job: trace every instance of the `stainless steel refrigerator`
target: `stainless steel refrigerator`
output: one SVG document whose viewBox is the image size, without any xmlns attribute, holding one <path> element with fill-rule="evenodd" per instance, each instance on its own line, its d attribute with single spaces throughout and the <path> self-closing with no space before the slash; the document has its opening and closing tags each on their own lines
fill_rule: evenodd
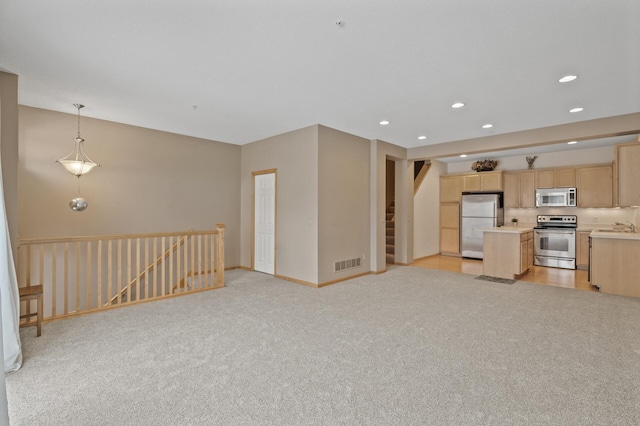
<svg viewBox="0 0 640 426">
<path fill-rule="evenodd" d="M 485 193 L 481 194 L 462 194 L 461 223 L 461 253 L 463 257 L 472 258 L 483 259 L 483 233 L 480 229 L 484 228 L 504 226 L 504 212 L 502 198 L 502 193 Z"/>
</svg>

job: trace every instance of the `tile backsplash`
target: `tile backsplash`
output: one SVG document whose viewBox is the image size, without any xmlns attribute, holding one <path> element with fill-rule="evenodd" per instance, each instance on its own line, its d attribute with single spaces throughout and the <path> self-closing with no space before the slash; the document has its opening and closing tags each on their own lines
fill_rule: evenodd
<svg viewBox="0 0 640 426">
<path fill-rule="evenodd" d="M 605 228 L 616 222 L 630 222 L 639 227 L 639 216 L 637 207 L 629 208 L 577 208 L 573 207 L 551 208 L 507 208 L 504 215 L 505 225 L 509 225 L 513 217 L 517 218 L 520 226 L 534 226 L 537 221 L 537 215 L 576 215 L 578 220 L 578 226 L 591 226 L 595 228 L 601 227 Z"/>
</svg>

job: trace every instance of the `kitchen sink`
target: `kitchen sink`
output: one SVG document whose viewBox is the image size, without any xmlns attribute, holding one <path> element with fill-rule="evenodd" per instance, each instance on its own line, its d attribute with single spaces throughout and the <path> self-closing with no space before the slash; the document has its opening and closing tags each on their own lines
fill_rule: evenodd
<svg viewBox="0 0 640 426">
<path fill-rule="evenodd" d="M 612 233 L 610 232 L 619 233 L 637 233 L 637 231 L 632 232 L 630 229 L 596 229 L 595 232 L 605 232 Z"/>
</svg>

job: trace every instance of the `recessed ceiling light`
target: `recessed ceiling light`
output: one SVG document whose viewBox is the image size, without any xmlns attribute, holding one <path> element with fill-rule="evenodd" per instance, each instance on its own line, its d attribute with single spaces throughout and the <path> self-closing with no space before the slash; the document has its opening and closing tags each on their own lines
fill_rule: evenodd
<svg viewBox="0 0 640 426">
<path fill-rule="evenodd" d="M 426 138 L 426 136 L 422 135 L 424 136 L 419 136 L 418 139 L 421 140 L 425 140 Z"/>
<path fill-rule="evenodd" d="M 567 75 L 559 79 L 560 84 L 561 83 L 564 83 L 572 81 L 576 79 L 578 77 L 575 75 Z"/>
<path fill-rule="evenodd" d="M 457 102 L 453 104 L 450 106 L 453 108 L 460 108 L 464 106 L 465 104 L 461 102 Z"/>
<path fill-rule="evenodd" d="M 493 124 L 488 123 L 486 124 L 485 124 L 481 127 L 485 129 L 486 129 L 494 127 L 493 126 Z"/>
<path fill-rule="evenodd" d="M 584 108 L 580 107 L 575 107 L 577 108 L 573 108 L 568 111 L 572 113 L 580 112 L 584 110 Z"/>
<path fill-rule="evenodd" d="M 566 143 L 568 144 L 577 144 L 577 141 L 570 141 L 568 142 Z"/>
<path fill-rule="evenodd" d="M 467 157 L 467 155 L 465 154 L 461 154 L 460 157 L 463 158 Z"/>
<path fill-rule="evenodd" d="M 386 120 L 383 120 L 382 122 L 381 120 L 379 124 L 385 126 L 389 124 L 390 124 L 390 122 Z"/>
</svg>

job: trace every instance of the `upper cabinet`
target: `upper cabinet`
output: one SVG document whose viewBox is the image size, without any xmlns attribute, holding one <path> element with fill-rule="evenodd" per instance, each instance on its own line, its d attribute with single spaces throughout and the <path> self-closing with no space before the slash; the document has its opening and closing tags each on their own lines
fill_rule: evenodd
<svg viewBox="0 0 640 426">
<path fill-rule="evenodd" d="M 613 167 L 610 165 L 603 165 L 601 166 L 593 166 L 581 167 L 577 169 L 577 187 L 578 207 L 613 207 Z"/>
<path fill-rule="evenodd" d="M 460 202 L 462 192 L 478 192 L 503 191 L 503 171 L 492 171 L 486 172 L 451 175 L 444 175 L 440 177 L 440 202 Z"/>
<path fill-rule="evenodd" d="M 622 144 L 616 146 L 615 154 L 617 169 L 617 205 L 622 207 L 635 206 L 640 206 L 640 142 L 636 143 Z"/>
<path fill-rule="evenodd" d="M 489 172 L 484 172 L 462 175 L 463 179 L 463 192 L 484 191 L 503 191 L 503 171 L 491 171 Z"/>
<path fill-rule="evenodd" d="M 458 202 L 461 200 L 461 196 L 463 184 L 463 180 L 462 176 L 458 175 L 453 175 L 449 176 L 440 176 L 440 202 Z"/>
<path fill-rule="evenodd" d="M 542 169 L 536 171 L 536 188 L 549 188 L 576 187 L 576 168 L 556 168 L 554 169 Z"/>
<path fill-rule="evenodd" d="M 505 172 L 503 180 L 504 184 L 504 208 L 530 208 L 535 207 L 535 171 L 525 171 Z"/>
</svg>

